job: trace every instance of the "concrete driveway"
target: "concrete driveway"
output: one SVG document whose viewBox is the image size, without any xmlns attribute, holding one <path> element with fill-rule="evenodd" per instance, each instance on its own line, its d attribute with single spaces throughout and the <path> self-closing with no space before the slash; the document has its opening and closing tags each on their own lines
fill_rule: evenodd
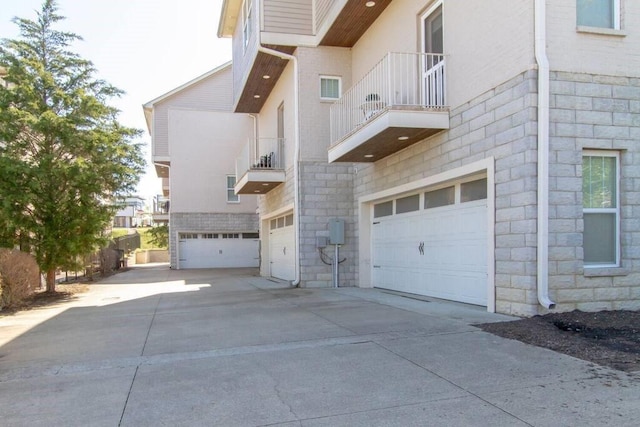
<svg viewBox="0 0 640 427">
<path fill-rule="evenodd" d="M 415 300 L 377 290 L 349 288 L 333 289 L 293 289 L 256 276 L 254 270 L 208 270 L 174 271 L 165 265 L 135 268 L 91 286 L 91 290 L 76 300 L 0 318 L 0 425 L 5 426 L 265 426 L 362 426 L 489 425 L 494 426 L 637 425 L 640 414 L 640 376 L 608 369 L 553 352 L 487 334 L 471 325 L 477 323 L 502 320 L 507 317 L 488 314 L 481 308 L 446 302 Z"/>
</svg>

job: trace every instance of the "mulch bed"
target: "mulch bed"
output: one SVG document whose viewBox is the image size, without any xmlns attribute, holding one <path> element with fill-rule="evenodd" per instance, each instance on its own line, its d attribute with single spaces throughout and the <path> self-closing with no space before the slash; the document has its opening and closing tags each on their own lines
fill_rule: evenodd
<svg viewBox="0 0 640 427">
<path fill-rule="evenodd" d="M 476 326 L 487 332 L 503 337 L 546 348 L 581 359 L 626 372 L 640 371 L 640 311 L 621 310 L 617 311 L 583 312 L 577 311 L 550 314 L 506 322 L 481 324 Z"/>
</svg>

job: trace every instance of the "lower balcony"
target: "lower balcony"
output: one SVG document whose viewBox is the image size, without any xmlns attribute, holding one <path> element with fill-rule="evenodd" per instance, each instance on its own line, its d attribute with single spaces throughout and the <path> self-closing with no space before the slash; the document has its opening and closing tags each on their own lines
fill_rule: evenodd
<svg viewBox="0 0 640 427">
<path fill-rule="evenodd" d="M 328 162 L 374 162 L 399 151 L 428 137 L 449 128 L 449 110 L 446 103 L 445 56 L 440 54 L 412 53 L 388 53 L 362 80 L 357 83 L 331 106 L 331 145 L 328 151 Z"/>
<path fill-rule="evenodd" d="M 266 194 L 285 181 L 284 158 L 283 152 L 284 146 L 284 139 L 276 138 L 262 138 L 249 141 L 236 161 L 236 183 L 234 190 L 236 194 Z"/>
</svg>

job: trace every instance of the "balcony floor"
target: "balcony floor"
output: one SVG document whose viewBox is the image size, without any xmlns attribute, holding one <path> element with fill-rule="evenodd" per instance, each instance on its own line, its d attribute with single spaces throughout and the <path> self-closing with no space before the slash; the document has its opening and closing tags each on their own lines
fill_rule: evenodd
<svg viewBox="0 0 640 427">
<path fill-rule="evenodd" d="M 329 148 L 328 157 L 329 163 L 336 162 L 374 162 L 397 152 L 424 139 L 449 128 L 449 109 L 423 109 L 419 110 L 387 108 L 361 124 L 341 140 L 335 143 Z"/>
<path fill-rule="evenodd" d="M 237 183 L 234 188 L 236 194 L 265 194 L 272 190 L 285 181 L 285 171 L 280 169 L 276 170 L 266 169 L 251 169 L 244 174 Z"/>
</svg>

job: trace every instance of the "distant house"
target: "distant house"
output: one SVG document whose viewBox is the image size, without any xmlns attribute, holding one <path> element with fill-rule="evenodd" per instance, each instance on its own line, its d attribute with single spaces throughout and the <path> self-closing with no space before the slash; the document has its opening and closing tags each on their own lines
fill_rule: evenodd
<svg viewBox="0 0 640 427">
<path fill-rule="evenodd" d="M 550 310 L 640 309 L 640 1 L 518 0 L 459 1 L 427 0 L 366 1 L 326 0 L 223 0 L 218 36 L 232 38 L 234 64 L 231 109 L 241 118 L 254 118 L 256 139 L 245 145 L 237 162 L 235 192 L 241 196 L 259 194 L 262 275 L 284 279 L 301 286 L 331 286 L 332 272 L 323 253 L 333 217 L 345 222 L 345 240 L 341 247 L 340 281 L 342 285 L 379 288 L 475 304 L 497 312 L 529 316 Z"/>
<path fill-rule="evenodd" d="M 125 200 L 121 203 L 122 207 L 117 212 L 113 221 L 113 227 L 120 228 L 129 228 L 141 226 L 143 225 L 141 221 L 144 207 L 145 199 L 138 196 L 131 196 L 124 199 Z"/>
<path fill-rule="evenodd" d="M 169 223 L 169 247 L 171 267 L 175 269 L 221 267 L 257 267 L 259 263 L 259 237 L 256 195 L 236 195 L 234 189 L 236 176 L 235 163 L 237 151 L 255 136 L 252 117 L 232 113 L 232 65 L 227 63 L 143 105 L 148 129 L 152 138 L 152 158 L 157 174 L 163 181 L 163 195 L 155 199 L 154 218 Z"/>
</svg>

